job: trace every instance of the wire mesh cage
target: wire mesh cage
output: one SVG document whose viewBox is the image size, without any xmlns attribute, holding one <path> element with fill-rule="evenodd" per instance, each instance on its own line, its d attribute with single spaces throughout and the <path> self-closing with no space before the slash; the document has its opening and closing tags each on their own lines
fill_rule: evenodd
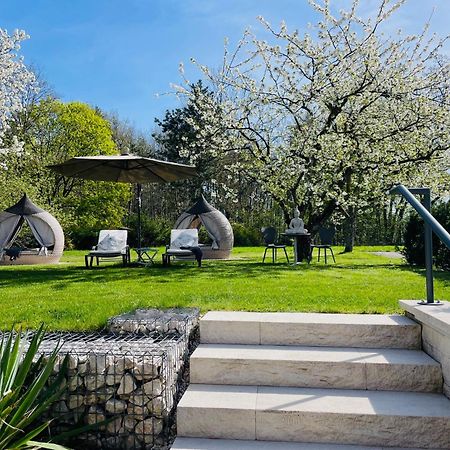
<svg viewBox="0 0 450 450">
<path fill-rule="evenodd" d="M 71 447 L 79 449 L 138 449 L 153 450 L 166 449 L 172 438 L 171 429 L 174 422 L 174 407 L 186 383 L 185 370 L 192 343 L 190 337 L 198 330 L 199 311 L 195 309 L 162 311 L 154 310 L 139 310 L 133 314 L 126 314 L 109 320 L 111 331 L 89 333 L 69 332 L 47 333 L 38 350 L 44 361 L 48 360 L 54 350 L 59 349 L 50 382 L 54 382 L 60 374 L 65 360 L 66 367 L 61 387 L 63 394 L 52 406 L 44 420 L 51 418 L 50 433 L 55 436 L 66 432 L 74 436 L 67 441 Z M 26 333 L 26 338 L 30 340 L 34 333 Z"/>
<path fill-rule="evenodd" d="M 66 379 L 66 388 L 61 399 L 53 405 L 50 415 L 56 419 L 52 425 L 52 432 L 57 434 L 87 425 L 93 428 L 84 431 L 76 437 L 77 448 L 126 449 L 152 449 L 161 448 L 167 440 L 167 436 L 169 423 L 168 419 L 174 405 L 174 400 L 177 389 L 177 375 L 182 363 L 185 338 L 176 332 L 162 337 L 158 332 L 153 335 L 130 335 L 70 333 L 54 333 L 46 336 L 39 349 L 47 356 L 60 344 L 59 357 L 54 371 L 55 378 L 65 356 L 68 355 L 68 367 Z"/>
<path fill-rule="evenodd" d="M 164 310 L 152 309 L 138 309 L 133 312 L 120 315 L 112 318 L 108 320 L 107 329 L 112 332 L 121 333 L 150 333 L 156 331 L 161 333 L 176 332 L 187 337 L 198 327 L 199 319 L 199 309 L 195 308 L 173 308 Z"/>
</svg>

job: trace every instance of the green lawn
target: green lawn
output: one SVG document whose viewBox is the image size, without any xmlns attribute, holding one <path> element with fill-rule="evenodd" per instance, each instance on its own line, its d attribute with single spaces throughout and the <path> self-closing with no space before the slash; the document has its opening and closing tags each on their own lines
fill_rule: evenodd
<svg viewBox="0 0 450 450">
<path fill-rule="evenodd" d="M 9 329 L 13 324 L 34 327 L 44 321 L 50 329 L 67 330 L 90 330 L 102 328 L 109 317 L 135 308 L 150 307 L 158 308 L 192 306 L 200 307 L 202 311 L 217 309 L 265 311 L 301 311 L 369 313 L 398 313 L 398 299 L 420 299 L 424 297 L 425 287 L 424 271 L 406 266 L 403 261 L 375 255 L 369 252 L 380 250 L 394 250 L 388 247 L 359 247 L 351 254 L 336 254 L 337 264 L 326 265 L 314 261 L 311 265 L 290 266 L 280 262 L 276 264 L 261 264 L 262 248 L 235 248 L 232 261 L 206 261 L 200 270 L 191 262 L 174 263 L 170 268 L 161 267 L 159 254 L 153 267 L 132 266 L 124 268 L 120 265 L 105 263 L 91 270 L 84 269 L 84 251 L 69 251 L 65 253 L 61 264 L 54 266 L 32 266 L 0 267 L 0 329 Z M 436 298 L 450 300 L 450 273 L 437 272 L 435 286 Z"/>
</svg>

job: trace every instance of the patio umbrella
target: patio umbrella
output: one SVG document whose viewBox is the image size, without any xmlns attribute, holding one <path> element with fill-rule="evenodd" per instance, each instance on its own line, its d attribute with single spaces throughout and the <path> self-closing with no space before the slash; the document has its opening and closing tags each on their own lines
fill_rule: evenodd
<svg viewBox="0 0 450 450">
<path fill-rule="evenodd" d="M 142 184 L 147 183 L 165 183 L 184 179 L 191 178 L 197 175 L 195 167 L 187 165 L 138 156 L 127 153 L 123 153 L 120 155 L 108 155 L 81 157 L 74 157 L 60 164 L 47 166 L 52 170 L 64 176 L 80 178 L 91 180 L 118 182 L 137 184 L 138 202 L 138 244 L 141 248 L 141 212 Z"/>
</svg>

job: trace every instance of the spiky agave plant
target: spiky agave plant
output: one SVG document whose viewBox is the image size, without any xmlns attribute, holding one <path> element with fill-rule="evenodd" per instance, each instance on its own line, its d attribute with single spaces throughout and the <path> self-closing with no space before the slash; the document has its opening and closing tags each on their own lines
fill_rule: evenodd
<svg viewBox="0 0 450 450">
<path fill-rule="evenodd" d="M 41 416 L 55 400 L 59 398 L 62 392 L 62 385 L 67 366 L 67 359 L 64 360 L 56 378 L 50 383 L 49 379 L 58 357 L 59 345 L 54 349 L 48 359 L 38 355 L 38 350 L 46 332 L 42 325 L 36 332 L 30 333 L 13 332 L 3 335 L 0 344 L 0 450 L 9 449 L 20 449 L 45 448 L 59 450 L 66 448 L 54 443 L 38 442 L 34 440 L 47 428 L 51 420 L 43 422 Z"/>
</svg>

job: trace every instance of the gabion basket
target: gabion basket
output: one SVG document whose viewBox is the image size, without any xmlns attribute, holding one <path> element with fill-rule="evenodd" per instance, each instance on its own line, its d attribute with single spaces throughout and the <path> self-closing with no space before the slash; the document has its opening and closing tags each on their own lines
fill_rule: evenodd
<svg viewBox="0 0 450 450">
<path fill-rule="evenodd" d="M 93 428 L 76 437 L 77 448 L 116 449 L 154 449 L 162 447 L 167 440 L 168 426 L 168 418 L 172 410 L 177 387 L 177 374 L 182 364 L 184 348 L 184 338 L 177 334 L 163 336 L 131 335 L 122 336 L 111 334 L 58 333 L 47 335 L 41 346 L 41 351 L 48 356 L 54 348 L 62 342 L 59 354 L 59 361 L 55 366 L 55 376 L 64 358 L 68 354 L 68 371 L 64 396 L 52 407 L 51 414 L 56 419 L 52 426 L 52 432 L 59 433 L 81 426 L 89 425 Z"/>
</svg>

